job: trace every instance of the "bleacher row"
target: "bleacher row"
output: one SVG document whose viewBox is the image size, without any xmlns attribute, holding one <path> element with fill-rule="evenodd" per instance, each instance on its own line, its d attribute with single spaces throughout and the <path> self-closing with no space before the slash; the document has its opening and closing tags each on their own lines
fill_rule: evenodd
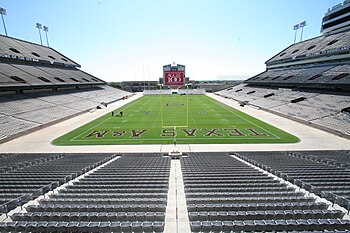
<svg viewBox="0 0 350 233">
<path fill-rule="evenodd" d="M 105 84 L 105 82 L 91 75 L 80 70 L 71 68 L 72 69 L 58 67 L 48 66 L 39 66 L 35 64 L 27 64 L 5 63 L 0 63 L 0 87 L 5 87 L 9 86 L 32 87 L 54 85 L 59 85 L 63 86 L 81 84 L 89 85 L 94 84 Z"/>
<path fill-rule="evenodd" d="M 102 103 L 110 103 L 118 100 L 131 93 L 110 87 L 106 85 L 102 85 L 94 88 L 69 89 L 52 92 L 36 92 L 12 95 L 8 95 L 0 96 L 0 140 L 3 139 L 7 140 L 17 135 L 22 134 L 27 131 L 50 124 L 83 112 L 95 108 Z"/>
<path fill-rule="evenodd" d="M 217 94 L 227 98 L 231 98 L 240 102 L 245 102 L 254 106 L 285 116 L 317 126 L 342 135 L 349 136 L 350 134 L 350 114 L 342 109 L 350 107 L 350 97 L 347 93 L 314 92 L 303 90 L 294 90 L 286 88 L 278 88 L 255 86 L 250 86 L 246 84 L 240 84 L 240 85 L 217 92 Z"/>
<path fill-rule="evenodd" d="M 0 35 L 0 51 L 1 57 L 11 59 L 15 58 L 24 61 L 28 61 L 28 60 L 37 62 L 52 64 L 77 67 L 79 65 L 70 59 L 51 48 L 32 43 L 18 39 L 6 36 Z"/>
<path fill-rule="evenodd" d="M 192 232 L 262 232 L 325 231 L 345 231 L 350 230 L 350 221 L 343 219 L 344 213 L 339 210 L 332 209 L 325 203 L 316 201 L 315 197 L 307 196 L 284 183 L 252 167 L 225 153 L 194 153 L 181 160 L 188 212 Z M 266 152 L 261 158 L 268 157 Z"/>
<path fill-rule="evenodd" d="M 187 157 L 181 158 L 181 162 L 189 220 L 192 232 L 344 232 L 350 231 L 350 221 L 345 212 L 324 201 L 295 188 L 276 178 L 273 174 L 302 188 L 319 195 L 350 210 L 349 201 L 349 185 L 350 173 L 346 168 L 350 166 L 349 151 L 301 151 L 293 152 L 188 153 Z M 35 203 L 26 204 L 24 208 L 8 215 L 8 220 L 0 222 L 0 232 L 163 232 L 167 202 L 170 168 L 170 158 L 155 154 L 1 154 L 0 159 L 9 169 L 2 170 L 0 189 L 1 200 L 7 198 L 11 201 L 2 204 L 0 210 L 5 213 L 19 205 L 23 204 L 60 186 L 57 190 L 39 198 Z M 10 199 L 15 200 L 24 193 L 29 196 L 16 202 Z M 265 173 L 253 167 L 249 163 L 257 166 L 269 172 Z M 16 161 L 27 166 L 16 167 Z M 88 174 L 93 168 L 97 168 Z"/>
<path fill-rule="evenodd" d="M 271 65 L 276 64 L 283 62 L 294 61 L 299 60 L 297 59 L 313 58 L 327 54 L 331 53 L 337 49 L 341 52 L 348 49 L 348 43 L 350 36 L 350 31 L 347 32 L 329 35 L 330 36 L 321 36 L 317 37 L 294 44 L 290 46 L 273 57 L 266 62 L 267 65 Z"/>
<path fill-rule="evenodd" d="M 0 213 L 5 213 L 51 190 L 100 165 L 115 156 L 111 155 L 105 154 L 100 155 L 92 154 L 8 154 L 2 154 L 0 158 L 1 167 L 0 170 Z"/>
<path fill-rule="evenodd" d="M 0 232 L 164 232 L 165 211 L 167 202 L 168 185 L 170 170 L 170 159 L 157 154 L 129 154 L 109 160 L 116 155 L 94 155 L 80 155 L 64 156 L 74 161 L 66 161 L 60 164 L 75 166 L 75 160 L 80 166 L 76 171 L 90 163 L 90 167 L 94 163 L 91 159 L 102 162 L 110 161 L 91 173 L 70 183 L 63 188 L 39 200 L 39 204 L 28 205 L 25 210 L 11 215 L 11 222 L 0 222 Z M 28 175 L 38 175 L 33 170 Z M 60 170 L 63 166 L 52 165 Z M 41 174 L 45 178 L 45 169 Z"/>
<path fill-rule="evenodd" d="M 350 173 L 348 169 L 350 162 L 349 158 L 350 154 L 349 151 L 332 152 L 326 151 L 324 152 L 269 152 L 265 153 L 261 152 L 257 153 L 253 152 L 245 153 L 239 153 L 239 157 L 278 176 L 295 184 L 309 191 L 327 199 L 332 202 L 338 204 L 347 209 L 350 210 Z"/>
<path fill-rule="evenodd" d="M 300 84 L 317 85 L 335 85 L 350 84 L 350 65 L 326 65 L 322 66 L 316 66 L 312 67 L 300 68 L 270 69 L 246 81 L 246 83 L 257 84 L 277 84 L 275 83 L 286 85 Z"/>
<path fill-rule="evenodd" d="M 62 157 L 64 155 L 58 154 L 48 155 L 46 154 L 36 153 L 34 154 L 0 154 L 0 174 L 18 169 L 20 169 L 37 164 Z"/>
</svg>

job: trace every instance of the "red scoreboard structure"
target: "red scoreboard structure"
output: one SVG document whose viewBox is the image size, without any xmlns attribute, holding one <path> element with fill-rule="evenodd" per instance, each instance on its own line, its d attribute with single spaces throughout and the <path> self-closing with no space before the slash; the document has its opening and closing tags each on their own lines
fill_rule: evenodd
<svg viewBox="0 0 350 233">
<path fill-rule="evenodd" d="M 185 67 L 186 66 L 182 65 L 177 64 L 175 67 L 175 64 L 171 65 L 170 64 L 168 65 L 163 66 L 163 85 L 166 86 L 184 86 L 185 84 Z"/>
</svg>

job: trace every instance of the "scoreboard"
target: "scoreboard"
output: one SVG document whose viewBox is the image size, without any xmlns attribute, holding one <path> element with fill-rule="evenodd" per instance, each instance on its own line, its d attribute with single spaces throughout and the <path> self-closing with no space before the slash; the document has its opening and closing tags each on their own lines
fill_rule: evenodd
<svg viewBox="0 0 350 233">
<path fill-rule="evenodd" d="M 181 86 L 185 85 L 185 66 L 178 64 L 176 67 L 174 63 L 173 65 L 167 65 L 163 66 L 163 85 L 166 86 Z"/>
<path fill-rule="evenodd" d="M 184 71 L 164 71 L 164 85 L 167 86 L 178 86 L 185 85 L 185 76 Z"/>
</svg>

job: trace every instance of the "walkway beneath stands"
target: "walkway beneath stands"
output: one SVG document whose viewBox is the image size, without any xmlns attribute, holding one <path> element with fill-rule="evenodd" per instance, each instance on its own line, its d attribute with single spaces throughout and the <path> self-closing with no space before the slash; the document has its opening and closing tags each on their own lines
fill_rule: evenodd
<svg viewBox="0 0 350 233">
<path fill-rule="evenodd" d="M 63 152 L 67 153 L 80 152 L 152 152 L 169 152 L 175 149 L 183 152 L 238 151 L 262 151 L 299 150 L 350 150 L 350 140 L 345 139 L 327 132 L 322 131 L 294 121 L 257 109 L 248 106 L 240 107 L 238 103 L 232 100 L 223 98 L 210 93 L 208 96 L 248 114 L 280 128 L 283 130 L 295 135 L 301 139 L 300 143 L 290 144 L 224 144 L 220 145 L 216 144 L 210 145 L 205 144 L 177 145 L 177 149 L 172 145 L 121 145 L 79 146 L 55 146 L 51 144 L 51 141 L 65 133 L 105 114 L 142 96 L 140 92 L 138 94 L 129 99 L 116 102 L 103 109 L 98 110 L 80 115 L 73 118 L 23 136 L 2 144 L 0 144 L 0 153 L 36 153 L 43 152 L 47 153 L 54 152 Z"/>
</svg>

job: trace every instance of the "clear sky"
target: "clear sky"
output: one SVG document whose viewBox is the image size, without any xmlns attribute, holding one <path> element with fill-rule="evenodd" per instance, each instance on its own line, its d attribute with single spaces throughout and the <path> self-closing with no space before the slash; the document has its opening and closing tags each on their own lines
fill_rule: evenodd
<svg viewBox="0 0 350 233">
<path fill-rule="evenodd" d="M 265 70 L 264 62 L 294 42 L 293 25 L 305 20 L 308 24 L 304 29 L 303 40 L 320 35 L 321 20 L 327 9 L 343 1 L 339 0 L 181 0 L 174 1 L 162 0 L 0 0 L 0 7 L 7 9 L 7 14 L 4 18 L 9 36 L 40 44 L 39 33 L 35 25 L 38 22 L 49 27 L 48 37 L 50 46 L 80 64 L 83 70 L 106 81 L 158 80 L 162 75 L 162 66 L 174 62 L 186 65 L 186 75 L 194 80 L 213 80 L 223 75 L 252 76 Z M 44 45 L 46 45 L 45 33 L 42 33 Z M 0 33 L 4 35 L 4 29 L 0 26 Z M 300 41 L 300 29 L 296 39 Z"/>
</svg>

